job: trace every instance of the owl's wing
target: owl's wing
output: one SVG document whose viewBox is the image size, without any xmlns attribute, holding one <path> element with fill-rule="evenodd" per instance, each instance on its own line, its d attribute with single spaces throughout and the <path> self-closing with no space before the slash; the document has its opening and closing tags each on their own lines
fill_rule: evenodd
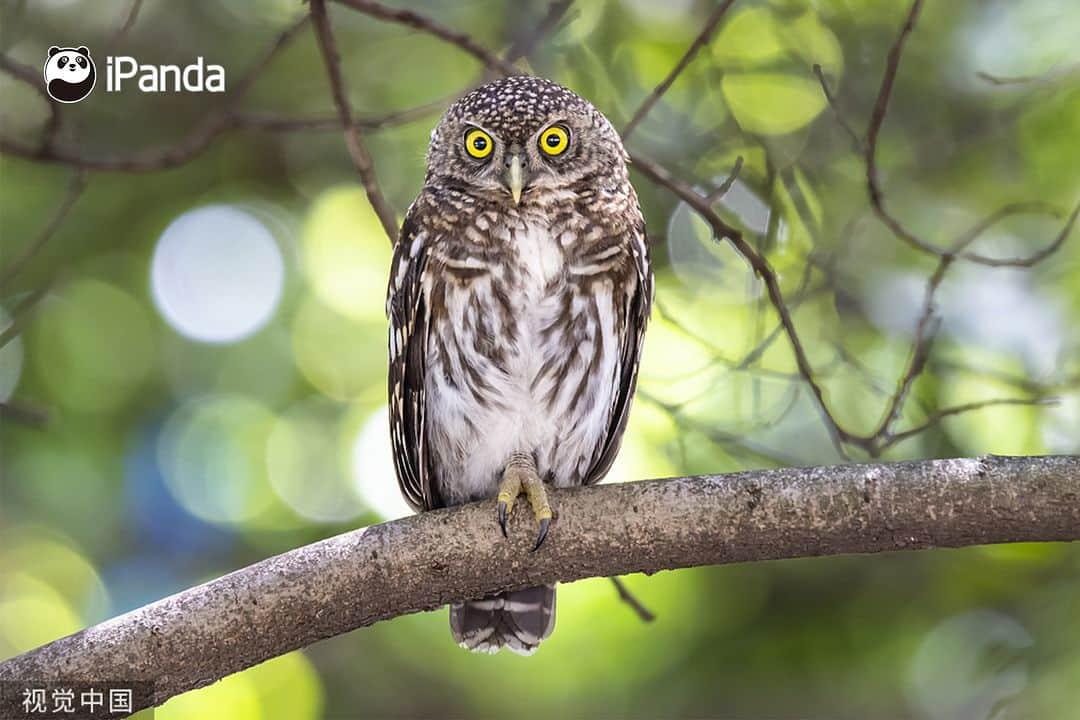
<svg viewBox="0 0 1080 720">
<path fill-rule="evenodd" d="M 608 426 L 596 458 L 583 480 L 584 485 L 594 484 L 604 477 L 613 463 L 618 452 L 626 425 L 632 398 L 635 390 L 643 338 L 650 313 L 654 290 L 654 284 L 643 222 L 636 225 L 628 239 L 628 243 L 636 284 L 635 291 L 629 295 L 622 309 L 624 321 L 620 340 L 621 350 L 618 381 L 619 385 L 614 395 Z"/>
<path fill-rule="evenodd" d="M 396 473 L 400 489 L 406 501 L 416 511 L 429 510 L 442 504 L 432 487 L 425 449 L 424 418 L 428 309 L 424 299 L 423 280 L 426 263 L 428 234 L 414 211 L 415 204 L 407 214 L 393 253 L 387 303 L 387 314 L 389 321 L 389 361 L 388 388 L 391 442 Z"/>
</svg>

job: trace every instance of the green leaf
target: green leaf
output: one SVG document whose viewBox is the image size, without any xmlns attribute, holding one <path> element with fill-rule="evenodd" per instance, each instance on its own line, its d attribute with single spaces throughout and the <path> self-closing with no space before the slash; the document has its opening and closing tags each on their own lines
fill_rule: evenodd
<svg viewBox="0 0 1080 720">
<path fill-rule="evenodd" d="M 780 35 L 790 51 L 806 61 L 808 65 L 819 64 L 827 74 L 833 77 L 839 77 L 842 73 L 844 65 L 843 50 L 835 34 L 822 22 L 815 12 L 809 10 L 794 21 L 783 24 L 780 28 Z"/>
<path fill-rule="evenodd" d="M 825 99 L 817 83 L 807 78 L 777 73 L 740 73 L 726 75 L 722 82 L 723 94 L 735 118 L 743 130 L 762 135 L 780 135 L 789 133 L 808 125 L 825 107 Z"/>
<path fill-rule="evenodd" d="M 760 67 L 787 57 L 787 50 L 781 38 L 780 24 L 769 9 L 762 7 L 753 7 L 740 12 L 725 25 L 712 43 L 713 55 L 717 62 L 726 67 L 745 68 Z"/>
</svg>

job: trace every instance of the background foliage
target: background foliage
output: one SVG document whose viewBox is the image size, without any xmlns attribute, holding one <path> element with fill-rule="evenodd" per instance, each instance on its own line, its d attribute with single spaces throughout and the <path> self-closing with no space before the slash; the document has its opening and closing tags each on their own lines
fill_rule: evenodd
<svg viewBox="0 0 1080 720">
<path fill-rule="evenodd" d="M 223 133 L 188 162 L 150 173 L 87 171 L 85 191 L 26 268 L 0 286 L 0 380 L 0 658 L 9 656 L 298 544 L 407 513 L 393 481 L 386 424 L 384 292 L 390 249 L 332 121 L 285 133 L 251 123 Z M 443 611 L 402 618 L 285 656 L 168 703 L 159 718 L 494 716 L 941 718 L 1080 717 L 1080 548 L 1018 545 L 709 568 L 627 579 L 658 620 L 642 624 L 604 579 L 562 588 L 557 631 L 534 658 L 470 656 L 452 645 Z M 897 240 L 869 211 L 864 162 L 834 118 L 811 67 L 820 64 L 844 115 L 861 133 L 907 6 L 862 0 L 737 1 L 702 50 L 635 130 L 629 146 L 707 192 L 742 167 L 715 207 L 773 264 L 836 422 L 859 432 L 871 432 L 902 378 L 934 259 Z M 980 237 L 970 249 L 995 257 L 1027 256 L 1052 240 L 1080 195 L 1080 74 L 1075 63 L 1080 9 L 1054 0 L 930 0 L 909 42 L 876 152 L 889 208 L 925 240 L 941 247 L 1006 203 L 1038 201 L 1057 209 L 1009 217 Z M 759 282 L 729 246 L 715 243 L 706 223 L 664 189 L 635 173 L 658 264 L 658 304 L 644 354 L 640 394 L 612 481 L 863 458 L 857 448 L 838 455 Z M 988 453 L 1080 452 L 1080 243 L 1075 236 L 1034 268 L 992 268 L 959 261 L 935 294 L 940 331 L 896 421 L 898 431 L 917 426 L 949 407 L 998 398 L 1024 400 L 946 417 L 883 453 L 893 459 Z M 90 160 L 129 157 L 179 144 L 230 101 L 220 95 L 106 93 L 104 55 L 133 55 L 143 63 L 219 62 L 232 89 L 281 31 L 307 10 L 296 0 L 147 2 L 122 34 L 129 2 L 4 2 L 0 38 L 4 55 L 37 69 L 49 45 L 88 45 L 99 63 L 99 86 L 86 101 L 66 108 L 55 145 Z M 348 98 L 361 119 L 437 101 L 432 108 L 365 133 L 381 186 L 399 218 L 420 186 L 427 136 L 447 98 L 483 77 L 477 60 L 423 33 L 330 6 Z M 578 0 L 529 55 L 524 67 L 576 89 L 622 127 L 699 33 L 713 5 L 693 0 Z M 0 157 L 0 269 L 28 247 L 64 203 L 72 168 L 8 155 Z M 261 73 L 244 102 L 246 117 L 333 118 L 333 106 L 319 49 L 307 28 Z M 533 32 L 548 5 L 481 1 L 408 5 L 496 51 Z M 33 146 L 49 121 L 49 108 L 27 84 L 0 74 L 0 135 Z"/>
</svg>

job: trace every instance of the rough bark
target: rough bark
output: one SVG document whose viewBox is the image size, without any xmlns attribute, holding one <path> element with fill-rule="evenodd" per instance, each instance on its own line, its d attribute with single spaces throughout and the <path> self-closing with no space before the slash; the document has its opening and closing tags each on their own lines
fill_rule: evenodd
<svg viewBox="0 0 1080 720">
<path fill-rule="evenodd" d="M 273 657 L 384 619 L 439 607 L 451 601 L 549 582 L 732 562 L 1024 541 L 1080 540 L 1080 457 L 1053 457 L 999 457 L 785 469 L 607 485 L 552 493 L 558 516 L 546 544 L 536 553 L 527 552 L 533 536 L 530 514 L 522 507 L 512 516 L 510 540 L 502 539 L 491 501 L 423 514 L 347 533 L 276 556 L 0 663 L 0 680 L 41 681 L 52 680 L 153 679 L 156 704 Z"/>
</svg>

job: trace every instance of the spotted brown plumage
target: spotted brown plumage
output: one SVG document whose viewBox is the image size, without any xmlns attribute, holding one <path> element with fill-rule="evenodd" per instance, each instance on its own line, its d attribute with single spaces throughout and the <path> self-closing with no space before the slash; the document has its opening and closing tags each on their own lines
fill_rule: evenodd
<svg viewBox="0 0 1080 720">
<path fill-rule="evenodd" d="M 628 177 L 625 151 L 609 121 L 587 101 L 551 81 L 519 75 L 480 87 L 450 107 L 432 134 L 424 188 L 410 207 L 395 246 L 388 294 L 391 434 L 397 477 L 404 497 L 417 512 L 500 495 L 500 523 L 520 491 L 527 494 L 540 525 L 538 547 L 552 517 L 543 486 L 569 487 L 597 483 L 612 466 L 625 428 L 653 292 L 653 281 L 640 206 Z M 554 589 L 546 586 L 452 605 L 451 625 L 456 641 L 472 650 L 493 652 L 503 647 L 528 655 L 550 634 L 554 623 Z"/>
</svg>

